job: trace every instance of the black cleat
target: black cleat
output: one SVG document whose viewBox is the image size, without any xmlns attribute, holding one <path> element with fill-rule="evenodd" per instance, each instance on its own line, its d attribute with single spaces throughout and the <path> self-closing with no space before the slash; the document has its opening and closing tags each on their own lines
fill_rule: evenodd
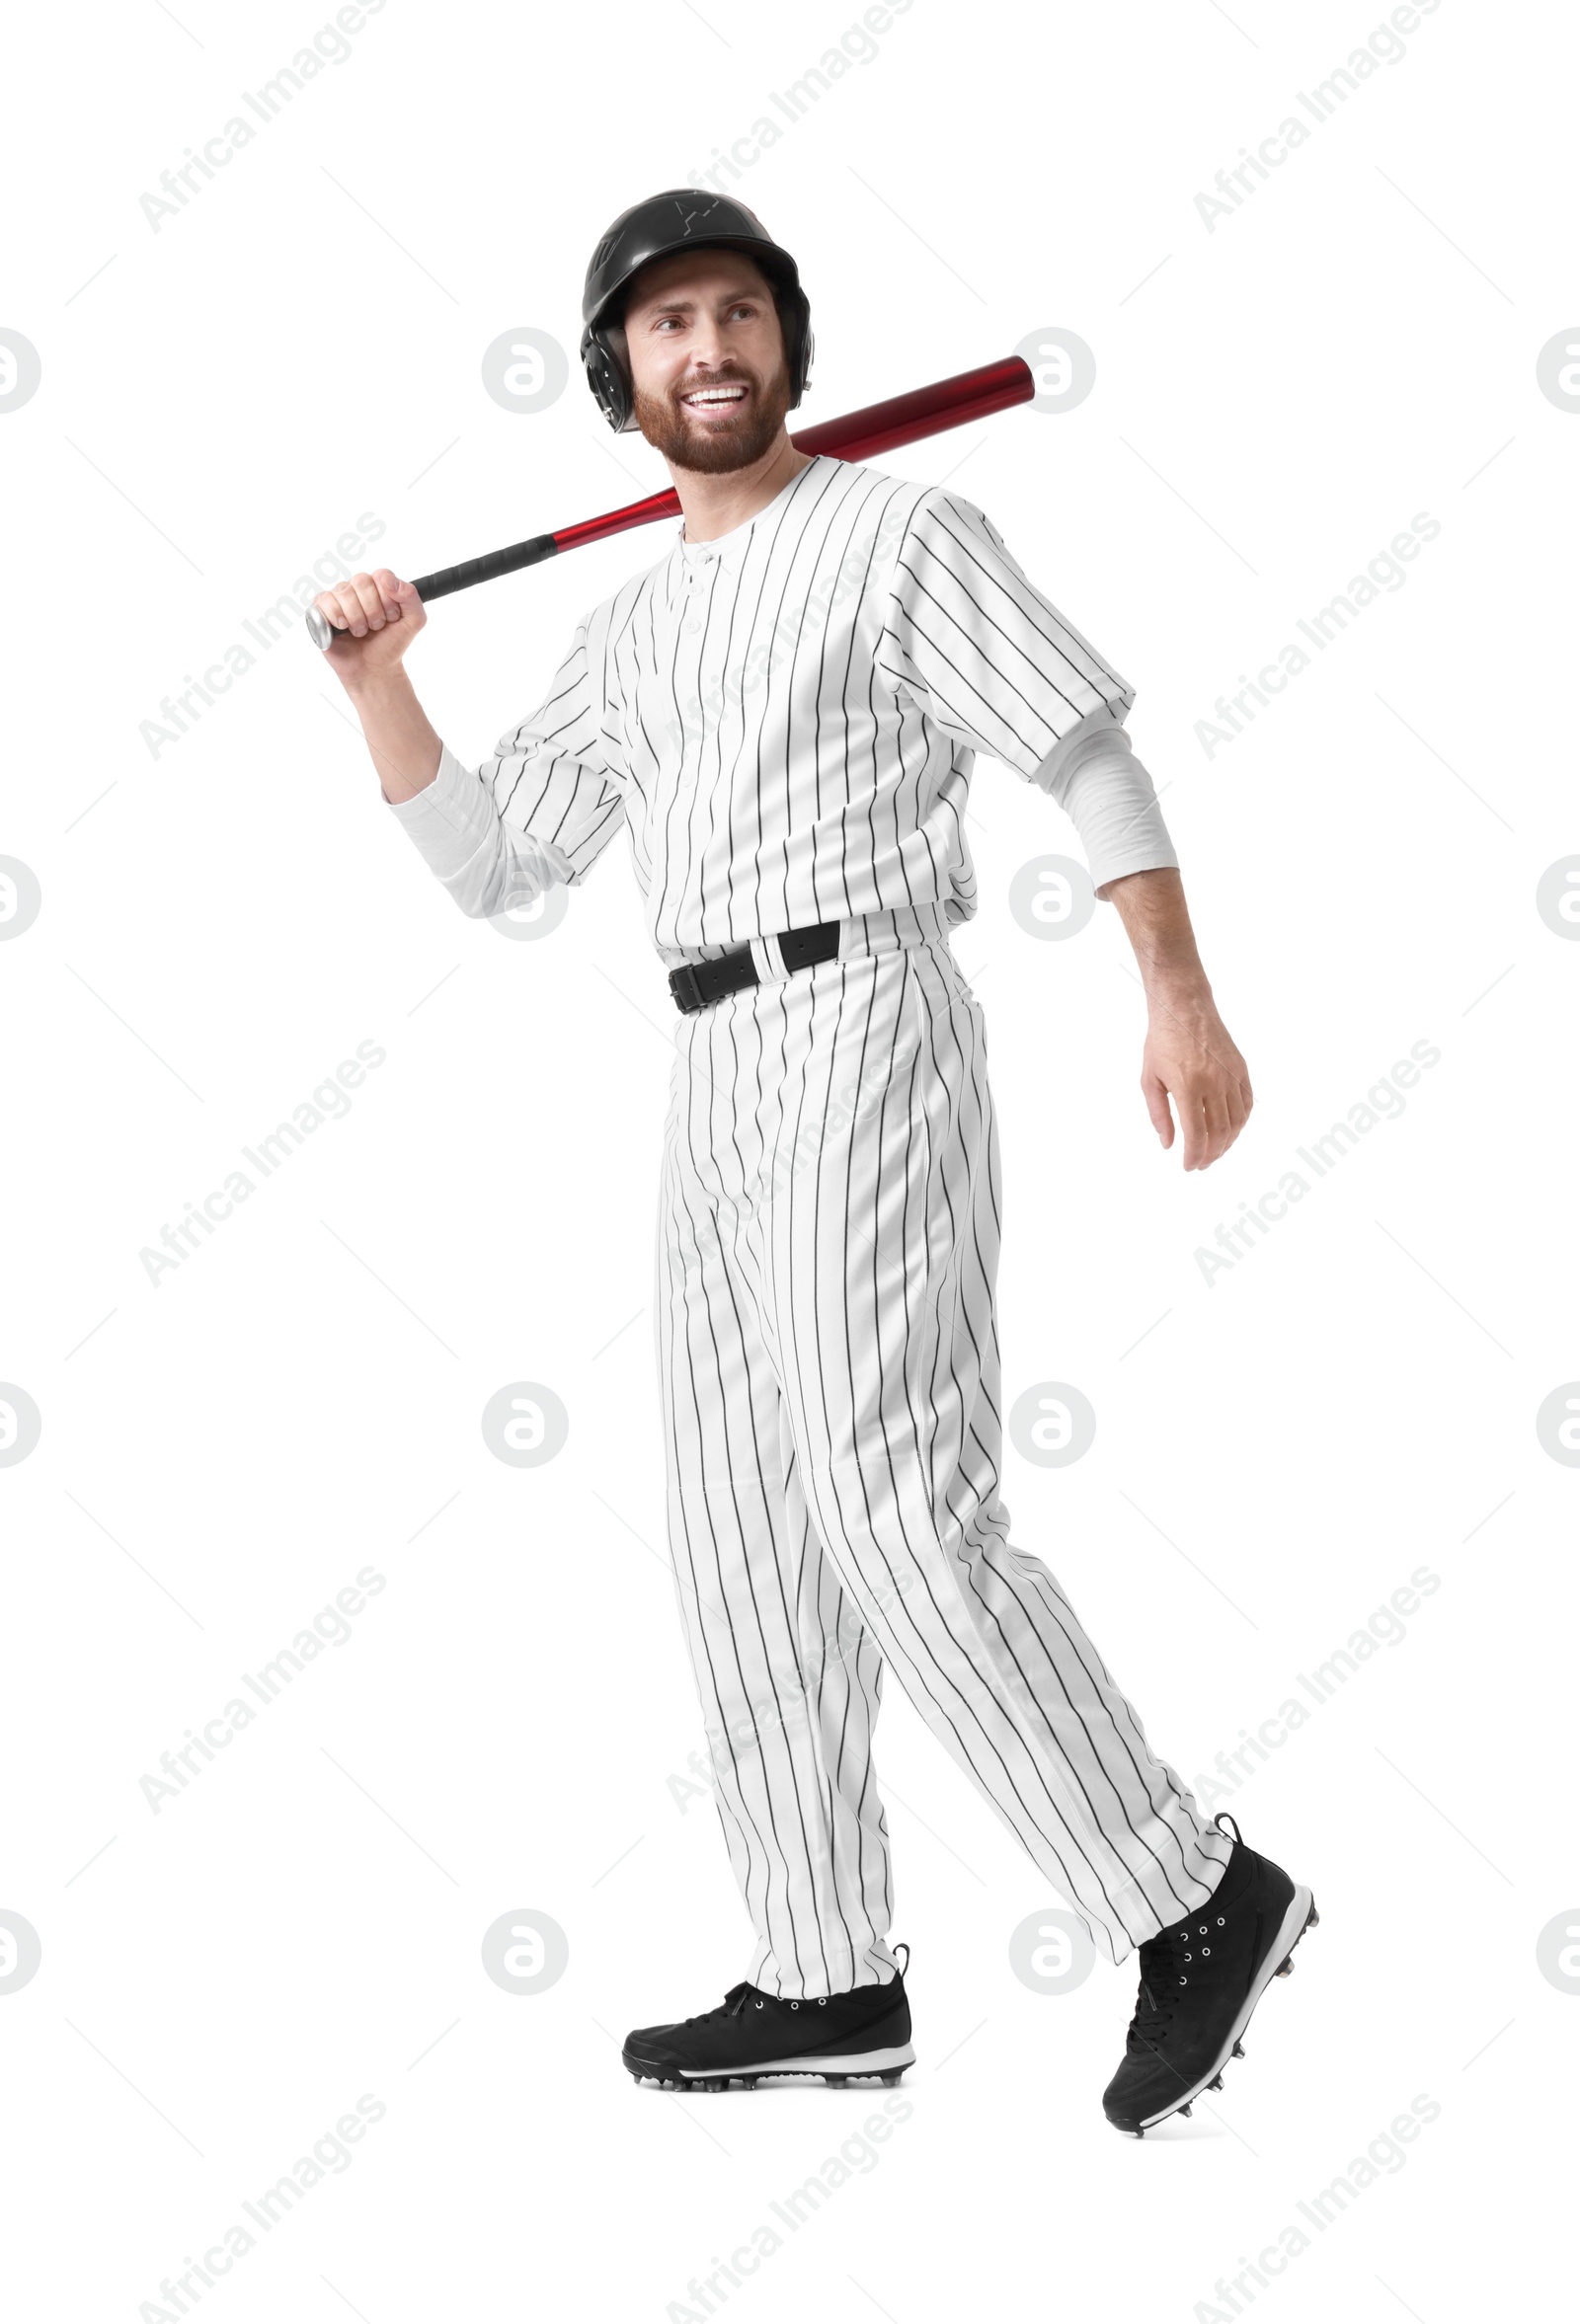
<svg viewBox="0 0 1580 2324">
<path fill-rule="evenodd" d="M 759 2080 L 796 2075 L 822 2075 L 830 2087 L 842 2087 L 853 2079 L 875 2078 L 891 2088 L 914 2059 L 908 2004 L 901 1971 L 888 1982 L 867 1984 L 822 1999 L 785 2000 L 766 1994 L 745 1981 L 730 1989 L 720 2007 L 677 2023 L 637 2029 L 627 2037 L 621 2058 L 634 2078 L 667 2088 L 720 2092 L 737 2083 L 753 2089 Z"/>
<path fill-rule="evenodd" d="M 1204 2089 L 1222 2087 L 1222 2069 L 1230 2058 L 1244 2055 L 1239 2038 L 1273 1976 L 1291 1974 L 1293 1947 L 1318 1917 L 1310 1891 L 1292 1882 L 1281 1868 L 1246 1847 L 1232 1819 L 1223 1815 L 1216 1821 L 1230 1830 L 1235 1844 L 1210 1903 L 1140 1946 L 1141 1980 L 1136 2011 L 1128 2033 L 1125 2057 L 1103 2096 L 1104 2112 L 1117 2129 L 1137 2135 L 1174 2113 L 1189 2115 L 1192 2102 Z"/>
</svg>

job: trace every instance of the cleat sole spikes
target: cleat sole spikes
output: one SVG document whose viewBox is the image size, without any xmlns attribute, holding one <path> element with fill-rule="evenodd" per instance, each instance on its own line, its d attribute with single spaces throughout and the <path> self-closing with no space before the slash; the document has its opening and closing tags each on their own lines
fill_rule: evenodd
<svg viewBox="0 0 1580 2324">
<path fill-rule="evenodd" d="M 677 2077 L 665 2075 L 652 2068 L 627 2063 L 634 2082 L 664 2091 L 717 2093 L 736 2087 L 753 2091 L 766 2082 L 822 2080 L 829 2089 L 858 2088 L 876 2081 L 886 2088 L 898 2087 L 911 2059 L 894 2066 L 844 2072 L 818 2065 L 800 2066 L 791 2064 L 760 2070 L 746 2068 L 734 2074 Z"/>
</svg>

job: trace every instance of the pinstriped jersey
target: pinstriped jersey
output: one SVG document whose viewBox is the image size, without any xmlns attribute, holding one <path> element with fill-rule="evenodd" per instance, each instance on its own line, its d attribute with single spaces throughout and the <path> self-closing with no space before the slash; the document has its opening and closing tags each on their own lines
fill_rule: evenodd
<svg viewBox="0 0 1580 2324">
<path fill-rule="evenodd" d="M 1064 746 L 1125 719 L 1135 691 L 1030 581 L 986 514 L 961 496 L 820 455 L 753 518 L 711 543 L 684 540 L 583 619 L 542 704 L 477 772 L 506 826 L 541 842 L 560 877 L 579 885 L 623 824 L 627 831 L 651 939 L 665 956 L 829 920 L 934 902 L 955 922 L 975 912 L 977 890 L 964 819 L 975 753 L 983 750 L 1047 788 Z M 1173 862 L 1165 836 L 1146 860 Z"/>
</svg>

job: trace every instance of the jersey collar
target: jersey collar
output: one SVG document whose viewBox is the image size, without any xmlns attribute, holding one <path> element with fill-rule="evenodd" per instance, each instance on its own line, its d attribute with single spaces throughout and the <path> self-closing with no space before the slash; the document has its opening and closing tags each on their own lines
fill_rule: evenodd
<svg viewBox="0 0 1580 2324">
<path fill-rule="evenodd" d="M 777 496 L 753 516 L 724 535 L 707 542 L 691 543 L 684 538 L 684 517 L 680 519 L 675 536 L 674 547 L 682 566 L 705 569 L 717 564 L 734 567 L 758 527 L 770 531 L 786 511 L 799 487 L 828 456 L 815 454 L 811 463 L 790 478 Z"/>
</svg>

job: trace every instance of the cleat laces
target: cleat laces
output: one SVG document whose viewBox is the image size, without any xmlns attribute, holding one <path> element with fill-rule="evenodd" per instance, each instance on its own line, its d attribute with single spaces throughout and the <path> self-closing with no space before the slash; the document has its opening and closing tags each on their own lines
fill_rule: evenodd
<svg viewBox="0 0 1580 2324">
<path fill-rule="evenodd" d="M 1188 1984 L 1192 1960 L 1189 1928 L 1177 1926 L 1144 1942 L 1139 1949 L 1141 1973 L 1136 2009 L 1127 2036 L 1128 2050 L 1153 2050 L 1166 2036 L 1183 1988 Z"/>
<path fill-rule="evenodd" d="M 739 2014 L 754 1996 L 755 1990 L 749 1981 L 744 1981 L 729 1989 L 723 2003 L 710 2010 L 692 2015 L 680 2022 L 685 2026 L 705 2024 Z"/>
</svg>

